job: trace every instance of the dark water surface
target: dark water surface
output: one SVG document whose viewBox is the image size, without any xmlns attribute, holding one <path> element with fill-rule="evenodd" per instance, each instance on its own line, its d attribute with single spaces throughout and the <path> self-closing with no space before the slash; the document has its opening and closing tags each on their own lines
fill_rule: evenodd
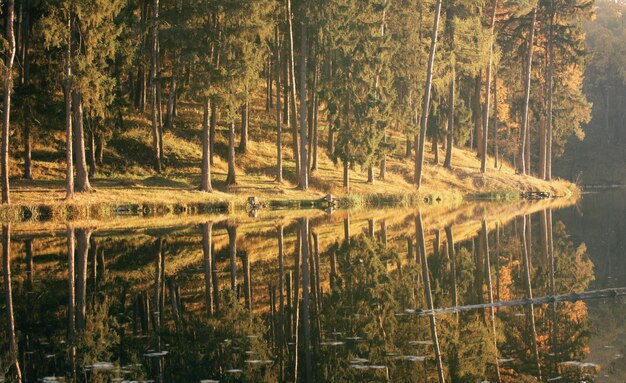
<svg viewBox="0 0 626 383">
<path fill-rule="evenodd" d="M 111 229 L 78 227 L 51 231 L 4 227 L 0 370 L 7 381 L 17 381 L 18 370 L 23 382 L 108 382 L 131 381 L 179 382 L 380 381 L 405 382 L 533 382 L 626 382 L 626 298 L 622 296 L 575 301 L 570 294 L 626 287 L 626 191 L 613 191 L 586 195 L 578 206 L 557 210 L 540 208 L 528 215 L 458 214 L 452 217 L 443 212 L 388 211 L 317 214 L 302 219 L 296 215 L 149 228 Z"/>
</svg>

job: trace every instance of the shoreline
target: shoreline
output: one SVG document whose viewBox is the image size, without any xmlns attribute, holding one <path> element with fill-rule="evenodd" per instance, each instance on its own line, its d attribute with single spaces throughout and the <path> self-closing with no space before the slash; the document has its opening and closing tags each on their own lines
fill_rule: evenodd
<svg viewBox="0 0 626 383">
<path fill-rule="evenodd" d="M 208 215 L 231 215 L 248 212 L 249 208 L 246 203 L 248 197 L 255 196 L 263 206 L 262 210 L 290 210 L 294 211 L 314 209 L 322 210 L 328 206 L 323 200 L 326 194 L 315 190 L 303 192 L 290 187 L 277 188 L 275 192 L 250 187 L 245 193 L 228 194 L 223 192 L 204 193 L 193 189 L 148 187 L 144 188 L 127 188 L 123 183 L 113 186 L 96 182 L 96 193 L 77 194 L 73 201 L 64 201 L 62 188 L 47 192 L 54 195 L 40 196 L 41 191 L 31 191 L 35 187 L 26 182 L 14 191 L 14 204 L 0 206 L 0 222 L 5 223 L 32 222 L 70 222 L 84 220 L 103 220 L 120 217 L 152 217 Z M 399 192 L 377 191 L 374 184 L 371 192 L 360 191 L 333 196 L 337 202 L 336 208 L 343 209 L 409 208 L 436 204 L 450 207 L 464 203 L 480 202 L 499 203 L 511 203 L 526 199 L 528 192 L 549 192 L 550 198 L 578 199 L 582 191 L 575 184 L 561 180 L 551 182 L 535 180 L 534 184 L 518 189 L 493 189 L 485 191 L 435 190 L 420 192 L 403 190 Z M 537 185 L 544 185 L 544 190 L 538 189 Z"/>
</svg>

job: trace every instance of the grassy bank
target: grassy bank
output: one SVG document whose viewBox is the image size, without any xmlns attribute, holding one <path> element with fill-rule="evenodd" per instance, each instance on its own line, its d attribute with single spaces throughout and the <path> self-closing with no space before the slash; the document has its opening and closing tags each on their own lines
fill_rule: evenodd
<svg viewBox="0 0 626 383">
<path fill-rule="evenodd" d="M 564 180 L 546 182 L 532 177 L 517 175 L 512 167 L 504 162 L 498 170 L 490 167 L 485 175 L 480 173 L 480 162 L 474 152 L 455 148 L 451 170 L 435 163 L 432 151 L 427 149 L 422 189 L 418 193 L 412 183 L 413 159 L 404 157 L 404 136 L 391 136 L 390 141 L 396 144 L 396 150 L 387 158 L 387 177 L 383 180 L 378 177 L 373 184 L 367 183 L 367 170 L 356 167 L 350 171 L 351 188 L 347 192 L 342 186 L 342 165 L 334 163 L 322 147 L 319 151 L 318 169 L 311 173 L 309 191 L 305 192 L 296 189 L 295 166 L 290 149 L 290 135 L 284 134 L 284 183 L 275 183 L 275 130 L 273 126 L 273 113 L 264 111 L 262 99 L 252 103 L 249 146 L 247 153 L 237 153 L 237 185 L 226 188 L 227 163 L 226 159 L 227 141 L 226 126 L 218 125 L 215 164 L 212 168 L 214 193 L 203 193 L 196 190 L 199 184 L 201 152 L 201 113 L 195 105 L 187 104 L 181 106 L 175 127 L 164 135 L 166 161 L 164 173 L 156 175 L 151 168 L 150 127 L 145 115 L 130 114 L 125 117 L 125 128 L 107 142 L 103 161 L 91 183 L 97 192 L 77 195 L 73 201 L 64 201 L 63 135 L 59 130 L 35 135 L 33 142 L 33 180 L 20 179 L 22 165 L 19 158 L 13 158 L 11 171 L 12 205 L 0 208 L 1 221 L 99 219 L 119 215 L 140 215 L 232 212 L 245 209 L 246 197 L 255 196 L 268 206 L 297 209 L 310 207 L 318 200 L 330 193 L 337 197 L 342 207 L 405 206 L 434 202 L 454 205 L 463 200 L 488 200 L 511 201 L 523 191 L 544 191 L 556 196 L 571 196 L 578 193 L 576 186 Z M 320 130 L 321 142 L 325 141 L 327 129 L 323 121 Z M 13 147 L 11 153 L 20 153 L 20 147 Z M 13 145 L 19 144 L 19 140 L 13 140 Z"/>
</svg>

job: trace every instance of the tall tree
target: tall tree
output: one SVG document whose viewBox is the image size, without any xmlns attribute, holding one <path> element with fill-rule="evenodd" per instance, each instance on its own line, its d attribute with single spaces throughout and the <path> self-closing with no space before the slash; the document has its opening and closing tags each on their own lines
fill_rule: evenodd
<svg viewBox="0 0 626 383">
<path fill-rule="evenodd" d="M 6 39 L 8 43 L 8 47 L 4 62 L 4 92 L 3 115 L 2 140 L 0 153 L 1 159 L 0 164 L 2 180 L 2 204 L 10 204 L 9 166 L 9 138 L 10 132 L 11 96 L 13 88 L 13 67 L 16 51 L 16 47 L 14 29 L 14 20 L 15 0 L 8 0 L 6 20 Z"/>
<path fill-rule="evenodd" d="M 493 59 L 495 36 L 495 28 L 496 16 L 498 5 L 498 0 L 493 0 L 493 4 L 491 12 L 490 28 L 491 32 L 491 37 L 489 57 L 489 61 L 486 74 L 486 99 L 484 107 L 482 143 L 481 170 L 483 174 L 486 172 L 488 149 L 488 141 L 489 121 L 491 101 L 492 74 L 493 66 Z"/>
<path fill-rule="evenodd" d="M 419 190 L 421 186 L 424 157 L 424 150 L 426 131 L 428 123 L 428 116 L 430 108 L 430 103 L 433 73 L 439 26 L 439 21 L 441 13 L 442 4 L 442 0 L 437 0 L 436 2 L 433 26 L 433 31 L 426 75 L 426 79 L 425 90 L 423 98 L 421 122 L 419 136 L 416 136 L 415 141 L 415 149 L 416 153 L 415 162 L 415 177 L 414 181 L 417 188 Z"/>
<path fill-rule="evenodd" d="M 530 17 L 531 19 L 529 28 L 528 49 L 524 68 L 525 72 L 524 77 L 524 94 L 522 110 L 522 117 L 518 156 L 517 158 L 518 172 L 521 174 L 527 174 L 526 151 L 529 125 L 528 122 L 531 85 L 532 65 L 534 48 L 535 34 L 537 15 L 537 8 L 535 5 L 530 12 Z"/>
</svg>

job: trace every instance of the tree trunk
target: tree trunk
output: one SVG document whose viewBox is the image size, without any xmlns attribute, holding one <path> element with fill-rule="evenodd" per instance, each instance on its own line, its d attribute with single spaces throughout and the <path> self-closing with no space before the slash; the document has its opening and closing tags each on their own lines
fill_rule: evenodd
<svg viewBox="0 0 626 383">
<path fill-rule="evenodd" d="M 498 124 L 499 126 L 498 113 L 497 82 L 497 75 L 494 75 L 494 121 L 493 134 L 494 156 L 494 168 L 499 168 L 499 153 L 498 132 Z"/>
<path fill-rule="evenodd" d="M 431 43 L 427 71 L 425 90 L 423 101 L 421 123 L 419 135 L 416 135 L 415 144 L 416 157 L 415 158 L 415 183 L 418 190 L 419 190 L 421 186 L 422 178 L 426 132 L 428 121 L 428 116 L 430 108 L 430 102 L 432 87 L 432 81 L 435 57 L 440 16 L 441 12 L 442 0 L 437 0 L 436 5 L 434 18 L 433 35 Z"/>
<path fill-rule="evenodd" d="M 104 136 L 102 132 L 98 134 L 97 135 L 96 158 L 96 161 L 98 165 L 102 166 L 103 164 L 103 159 L 104 151 L 106 143 Z"/>
<path fill-rule="evenodd" d="M 235 156 L 235 122 L 236 121 L 232 120 L 230 125 L 229 132 L 229 137 L 228 160 L 228 173 L 226 181 L 226 186 L 236 185 Z"/>
<path fill-rule="evenodd" d="M 537 176 L 542 179 L 542 180 L 546 178 L 546 120 L 542 115 L 539 120 L 539 170 Z"/>
<path fill-rule="evenodd" d="M 434 307 L 430 281 L 428 262 L 425 245 L 424 234 L 421 212 L 418 212 L 416 220 L 416 230 L 417 240 L 422 266 L 422 276 L 424 283 L 424 292 L 427 303 L 428 309 L 432 311 Z M 431 333 L 436 360 L 439 382 L 444 383 L 445 381 L 441 354 L 438 337 L 435 317 L 434 313 L 429 316 Z"/>
<path fill-rule="evenodd" d="M 454 138 L 455 116 L 455 89 L 456 75 L 454 65 L 452 71 L 452 78 L 449 87 L 449 106 L 448 125 L 447 136 L 446 155 L 444 163 L 444 167 L 451 169 L 452 167 L 452 156 L 454 145 Z"/>
<path fill-rule="evenodd" d="M 311 346 L 310 322 L 309 309 L 309 293 L 310 277 L 308 265 L 309 259 L 308 255 L 309 245 L 309 218 L 304 218 L 300 220 L 301 232 L 301 251 L 300 249 L 302 266 L 302 293 L 303 305 L 302 309 L 303 315 L 303 330 L 305 354 L 305 373 L 306 381 L 308 382 L 312 381 L 312 369 Z"/>
<path fill-rule="evenodd" d="M 170 82 L 170 86 L 168 98 L 166 117 L 166 125 L 169 130 L 173 129 L 174 109 L 174 102 L 176 97 L 177 85 L 177 79 L 178 69 L 174 68 L 172 71 L 172 76 Z M 179 61 L 176 65 L 180 65 Z"/>
<path fill-rule="evenodd" d="M 7 329 L 8 346 L 10 355 L 10 361 L 11 365 L 7 374 L 7 378 L 12 381 L 21 382 L 21 371 L 19 363 L 18 343 L 16 338 L 14 312 L 12 294 L 11 271 L 11 257 L 10 252 L 11 234 L 10 225 L 6 224 L 2 226 L 2 244 L 4 289 L 6 301 Z M 11 1 L 10 7 L 13 8 L 13 1 Z M 12 20 L 12 14 L 9 19 Z"/>
<path fill-rule="evenodd" d="M 481 173 L 485 174 L 487 165 L 488 141 L 488 135 L 490 107 L 493 59 L 495 32 L 495 24 L 498 0 L 493 0 L 493 4 L 490 27 L 491 29 L 491 36 L 489 60 L 486 77 L 486 99 L 483 118 L 482 150 L 481 165 Z"/>
<path fill-rule="evenodd" d="M 405 157 L 408 158 L 410 158 L 412 154 L 412 141 L 410 135 L 407 134 L 406 136 L 406 140 L 405 145 L 406 145 L 405 149 L 406 149 L 405 153 Z"/>
<path fill-rule="evenodd" d="M 344 186 L 346 192 L 349 192 L 350 188 L 349 175 L 349 161 L 348 161 L 344 159 L 343 162 L 343 188 Z"/>
<path fill-rule="evenodd" d="M 294 40 L 291 4 L 292 0 L 286 0 L 287 9 L 289 52 L 289 65 L 290 99 L 290 105 L 291 109 L 290 116 L 292 132 L 292 146 L 295 163 L 295 169 L 296 177 L 300 182 L 300 171 L 301 167 L 300 160 L 301 159 L 299 150 L 298 131 L 297 106 L 296 83 L 294 49 Z M 302 97 L 306 97 L 305 93 Z"/>
<path fill-rule="evenodd" d="M 244 298 L 245 306 L 248 312 L 252 312 L 252 299 L 251 278 L 250 269 L 249 254 L 246 252 L 242 252 L 242 266 L 243 272 Z"/>
<path fill-rule="evenodd" d="M 71 96 L 71 89 L 72 87 L 71 76 L 71 18 L 68 12 L 67 19 L 67 43 L 66 52 L 65 73 L 64 90 L 65 112 L 66 144 L 66 199 L 69 200 L 73 199 L 74 195 L 74 183 L 73 160 L 73 132 L 72 119 Z"/>
<path fill-rule="evenodd" d="M 231 224 L 227 225 L 227 230 L 229 241 L 230 266 L 230 275 L 231 289 L 233 292 L 236 291 L 237 280 L 236 279 L 236 266 L 237 248 L 236 244 L 237 232 L 237 227 Z"/>
<path fill-rule="evenodd" d="M 2 204 L 10 204 L 9 166 L 9 147 L 11 100 L 12 90 L 13 86 L 12 81 L 12 77 L 13 65 L 16 52 L 16 47 L 14 31 L 14 0 L 8 0 L 6 22 L 6 39 L 8 43 L 8 49 L 5 60 L 4 87 L 4 100 L 1 157 L 0 163 L 2 179 Z"/>
<path fill-rule="evenodd" d="M 537 16 L 537 7 L 532 10 L 532 16 L 530 36 L 528 50 L 528 54 L 526 60 L 525 86 L 524 103 L 523 101 L 522 117 L 520 145 L 517 158 L 518 162 L 518 172 L 522 174 L 526 174 L 526 165 L 525 156 L 528 132 L 528 118 L 530 95 L 533 51 L 534 45 L 535 27 Z"/>
<path fill-rule="evenodd" d="M 480 158 L 482 154 L 482 116 L 483 116 L 481 104 L 481 92 L 482 70 L 480 70 L 478 75 L 475 78 L 474 96 L 473 103 L 473 111 L 472 116 L 474 124 L 474 139 L 473 144 L 475 143 L 478 156 Z"/>
<path fill-rule="evenodd" d="M 30 121 L 25 114 L 23 121 L 24 145 L 24 178 L 28 180 L 33 180 L 32 171 L 32 141 L 31 136 Z"/>
<path fill-rule="evenodd" d="M 438 138 L 437 133 L 434 133 L 432 139 L 432 148 L 431 148 L 434 155 L 433 164 L 435 165 L 439 165 L 440 160 L 439 155 L 439 149 Z"/>
<path fill-rule="evenodd" d="M 309 170 L 307 152 L 307 95 L 306 91 L 307 75 L 308 45 L 307 33 L 308 21 L 307 22 L 308 1 L 305 1 L 302 5 L 301 35 L 300 58 L 300 145 L 300 161 L 299 188 L 302 190 L 308 190 L 309 185 L 308 174 Z"/>
<path fill-rule="evenodd" d="M 89 126 L 90 142 L 89 165 L 89 178 L 93 178 L 97 170 L 96 167 L 96 151 L 95 126 L 93 126 L 93 122 L 91 118 L 89 118 Z"/>
<path fill-rule="evenodd" d="M 75 191 L 78 192 L 89 192 L 94 191 L 89 182 L 85 151 L 84 138 L 83 116 L 82 97 L 81 93 L 77 90 L 72 90 L 73 118 L 73 123 L 74 143 L 76 162 L 75 166 L 76 168 Z"/>
<path fill-rule="evenodd" d="M 162 170 L 160 147 L 160 142 L 157 111 L 157 61 L 158 39 L 158 22 L 159 0 L 154 0 L 153 7 L 154 14 L 153 17 L 152 61 L 151 76 L 151 114 L 153 142 L 154 160 L 155 171 L 160 174 Z"/>
<path fill-rule="evenodd" d="M 77 330 L 81 331 L 86 328 L 86 300 L 87 258 L 91 233 L 91 231 L 87 229 L 77 229 L 76 233 L 77 246 L 76 253 L 76 326 Z"/>
<path fill-rule="evenodd" d="M 276 174 L 276 182 L 282 183 L 283 179 L 282 149 L 281 103 L 281 94 L 280 96 L 281 88 L 281 46 L 280 41 L 279 26 L 277 25 L 275 29 L 275 51 L 276 59 L 275 57 L 276 80 L 276 127 L 277 131 L 276 146 L 277 155 Z M 282 293 L 282 284 L 281 286 L 281 295 Z"/>
<path fill-rule="evenodd" d="M 70 343 L 74 343 L 75 323 L 75 248 L 75 229 L 71 226 L 67 226 L 67 243 L 68 265 L 68 287 L 69 291 L 68 298 L 68 337 Z"/>
<path fill-rule="evenodd" d="M 317 94 L 317 86 L 319 74 L 318 71 L 320 71 L 316 63 L 316 72 L 314 84 L 314 91 L 315 89 L 313 100 L 313 125 L 312 148 L 312 157 L 311 170 L 315 172 L 318 168 L 318 160 L 319 134 L 318 136 L 319 130 L 318 118 L 319 110 L 319 97 Z"/>
<path fill-rule="evenodd" d="M 210 159 L 211 155 L 210 150 L 210 136 L 209 115 L 211 107 L 210 97 L 206 96 L 203 101 L 203 125 L 202 148 L 201 183 L 200 190 L 204 192 L 212 192 L 211 177 L 211 166 Z"/>
<path fill-rule="evenodd" d="M 247 153 L 248 149 L 248 132 L 249 128 L 248 124 L 249 120 L 248 118 L 249 108 L 249 104 L 247 99 L 241 107 L 241 132 L 240 143 L 238 149 L 240 153 Z"/>
<path fill-rule="evenodd" d="M 212 100 L 211 105 L 210 128 L 209 141 L 210 164 L 214 166 L 214 159 L 215 153 L 214 148 L 216 132 L 217 120 L 217 106 L 216 100 Z"/>
<path fill-rule="evenodd" d="M 546 165 L 545 180 L 552 180 L 552 152 L 553 130 L 553 114 L 554 70 L 554 51 L 553 47 L 554 33 L 554 24 L 555 10 L 553 9 L 550 21 L 550 25 L 548 41 L 549 66 L 548 69 L 548 100 L 547 123 L 546 146 Z"/>
<path fill-rule="evenodd" d="M 380 164 L 380 174 L 379 176 L 380 180 L 384 181 L 386 180 L 387 166 L 387 154 L 383 154 L 383 157 Z M 383 138 L 383 143 L 387 143 L 387 137 L 386 134 Z"/>
<path fill-rule="evenodd" d="M 279 225 L 277 229 L 278 249 L 278 255 L 279 277 L 278 285 L 279 289 L 279 327 L 278 336 L 281 352 L 281 354 L 286 341 L 285 334 L 285 306 L 284 283 L 284 256 L 283 251 L 284 243 L 283 238 L 284 230 L 282 225 Z M 278 81 L 279 76 L 277 74 L 277 95 L 280 91 L 280 85 Z M 280 97 L 277 97 L 276 102 L 279 102 Z"/>
</svg>

